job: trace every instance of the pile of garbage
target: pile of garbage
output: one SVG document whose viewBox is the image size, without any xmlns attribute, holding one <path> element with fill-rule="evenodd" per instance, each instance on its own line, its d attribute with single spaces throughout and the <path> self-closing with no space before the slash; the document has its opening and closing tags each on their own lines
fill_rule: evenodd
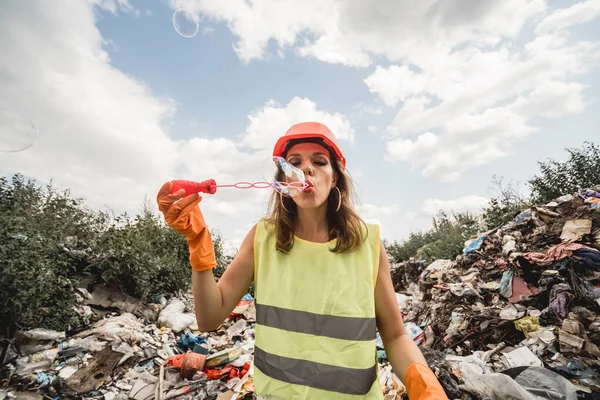
<svg viewBox="0 0 600 400">
<path fill-rule="evenodd" d="M 253 378 L 254 372 L 253 357 L 256 310 L 254 298 L 247 293 L 218 330 L 206 333 L 199 332 L 193 312 L 193 298 L 190 293 L 174 296 L 168 300 L 163 296 L 158 297 L 153 304 L 146 304 L 113 288 L 100 284 L 94 286 L 92 291 L 82 287 L 78 288 L 80 304 L 79 309 L 89 320 L 89 326 L 68 332 L 60 332 L 44 329 L 19 330 L 13 339 L 1 339 L 0 399 L 69 399 L 140 400 L 201 399 L 240 400 L 255 399 Z M 388 400 L 399 400 L 406 391 L 384 356 L 381 361 L 379 378 Z"/>
<path fill-rule="evenodd" d="M 91 292 L 83 287 L 78 288 L 81 311 L 89 316 L 90 325 L 71 332 L 58 332 L 45 329 L 34 329 L 17 332 L 13 339 L 3 339 L 0 398 L 61 399 L 134 399 L 139 400 L 162 399 L 255 399 L 252 376 L 255 310 L 253 298 L 247 294 L 217 331 L 201 334 L 196 325 L 191 294 L 181 294 L 168 299 L 160 295 L 153 304 L 146 304 L 111 287 L 102 284 L 94 286 Z"/>
<path fill-rule="evenodd" d="M 559 198 L 547 204 L 526 209 L 505 225 L 474 236 L 466 242 L 463 253 L 454 260 L 437 260 L 429 264 L 423 260 L 414 259 L 391 266 L 398 303 L 406 323 L 412 325 L 413 333 L 450 397 L 475 398 L 563 399 L 600 398 L 600 250 L 600 187 Z"/>
<path fill-rule="evenodd" d="M 552 202 L 523 211 L 507 224 L 475 236 L 466 242 L 463 253 L 454 260 L 437 260 L 431 263 L 417 259 L 392 265 L 392 279 L 408 333 L 419 346 L 450 399 L 600 399 L 600 231 L 600 188 L 558 198 Z M 42 329 L 21 330 L 10 338 L 0 338 L 0 399 L 76 399 L 135 400 L 202 399 L 235 400 L 255 399 L 253 354 L 256 311 L 254 299 L 248 293 L 216 331 L 201 333 L 196 325 L 191 293 L 181 293 L 172 297 L 159 296 L 149 305 L 91 277 L 79 285 L 77 310 L 89 324 L 65 333 Z M 386 400 L 406 399 L 406 389 L 392 370 L 383 343 L 378 335 L 379 378 Z"/>
</svg>

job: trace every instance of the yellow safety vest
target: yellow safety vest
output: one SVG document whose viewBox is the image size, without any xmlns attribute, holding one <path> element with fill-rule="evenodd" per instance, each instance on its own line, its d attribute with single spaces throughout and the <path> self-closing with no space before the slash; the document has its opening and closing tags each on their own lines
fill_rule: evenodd
<svg viewBox="0 0 600 400">
<path fill-rule="evenodd" d="M 356 252 L 334 253 L 328 250 L 335 245 L 335 239 L 327 243 L 315 243 L 295 237 L 293 247 L 288 255 L 275 250 L 275 237 L 269 231 L 263 218 L 257 225 L 254 243 L 256 318 L 254 367 L 254 381 L 256 393 L 262 399 L 384 399 L 378 377 L 376 338 L 375 289 L 379 262 L 380 238 L 378 225 L 368 224 L 367 239 Z"/>
</svg>

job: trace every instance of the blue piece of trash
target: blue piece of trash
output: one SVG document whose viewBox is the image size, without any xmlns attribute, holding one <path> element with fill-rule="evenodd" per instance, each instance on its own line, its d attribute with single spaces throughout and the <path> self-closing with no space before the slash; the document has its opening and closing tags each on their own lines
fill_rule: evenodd
<svg viewBox="0 0 600 400">
<path fill-rule="evenodd" d="M 37 382 L 35 383 L 42 385 L 42 386 L 46 386 L 50 385 L 56 381 L 56 376 L 50 376 L 43 372 L 39 372 L 37 375 Z"/>
<path fill-rule="evenodd" d="M 487 237 L 486 235 L 482 235 L 475 240 L 467 246 L 464 250 L 464 254 L 468 254 L 480 248 L 483 243 Z"/>
<path fill-rule="evenodd" d="M 376 334 L 376 344 L 378 348 L 384 348 L 384 345 L 381 337 L 378 331 Z"/>
<path fill-rule="evenodd" d="M 252 295 L 248 293 L 247 294 L 243 296 L 242 300 L 248 301 L 252 301 L 253 299 Z"/>
<path fill-rule="evenodd" d="M 206 340 L 202 337 L 193 335 L 191 332 L 188 332 L 178 340 L 177 344 L 186 349 L 187 350 L 193 350 L 194 347 L 199 344 L 208 344 Z"/>
<path fill-rule="evenodd" d="M 525 210 L 516 216 L 513 220 L 514 223 L 520 224 L 524 222 L 525 222 L 531 218 L 532 218 L 533 214 L 531 210 Z"/>
</svg>

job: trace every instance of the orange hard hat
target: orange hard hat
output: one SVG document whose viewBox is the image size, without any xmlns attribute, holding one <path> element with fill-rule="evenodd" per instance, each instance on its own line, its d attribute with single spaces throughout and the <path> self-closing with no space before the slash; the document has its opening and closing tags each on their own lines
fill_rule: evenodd
<svg viewBox="0 0 600 400">
<path fill-rule="evenodd" d="M 289 128 L 287 132 L 283 136 L 279 138 L 274 147 L 273 156 L 277 156 L 282 157 L 287 148 L 289 142 L 293 140 L 317 138 L 318 139 L 322 139 L 324 143 L 332 149 L 336 157 L 345 169 L 346 165 L 346 160 L 338 145 L 336 137 L 326 125 L 318 122 L 301 122 L 303 123 L 298 123 Z"/>
</svg>

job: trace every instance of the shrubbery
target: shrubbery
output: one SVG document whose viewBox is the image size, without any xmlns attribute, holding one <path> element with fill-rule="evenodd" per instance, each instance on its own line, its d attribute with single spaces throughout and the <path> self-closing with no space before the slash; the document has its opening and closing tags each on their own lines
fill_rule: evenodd
<svg viewBox="0 0 600 400">
<path fill-rule="evenodd" d="M 549 160 L 539 162 L 540 173 L 527 181 L 532 193 L 528 196 L 521 194 L 515 184 L 503 185 L 502 180 L 493 176 L 492 184 L 496 192 L 482 214 L 476 216 L 463 213 L 454 214 L 451 219 L 443 212 L 433 219 L 433 227 L 428 230 L 411 233 L 406 241 L 385 243 L 387 251 L 397 263 L 417 256 L 430 262 L 439 259 L 453 259 L 461 253 L 466 239 L 480 230 L 488 230 L 501 226 L 514 218 L 519 212 L 536 204 L 542 204 L 555 198 L 600 184 L 600 146 L 585 141 L 581 149 L 566 149 L 570 157 L 564 162 Z"/>
<path fill-rule="evenodd" d="M 571 194 L 580 190 L 600 184 L 600 146 L 591 142 L 584 142 L 584 145 L 580 148 L 565 149 L 570 156 L 565 162 L 559 162 L 551 159 L 538 163 L 540 170 L 540 174 L 535 176 L 528 181 L 532 192 L 532 200 L 537 203 L 543 203 L 566 194 Z"/>
<path fill-rule="evenodd" d="M 51 186 L 41 187 L 20 175 L 0 178 L 0 268 L 2 275 L 0 282 L 0 327 L 42 327 L 61 330 L 77 327 L 81 322 L 76 311 L 75 289 L 80 279 L 87 275 L 99 275 L 102 280 L 118 285 L 127 293 L 149 301 L 158 295 L 189 289 L 191 282 L 191 271 L 188 260 L 189 254 L 185 238 L 164 224 L 162 218 L 153 213 L 150 205 L 147 201 L 138 215 L 132 218 L 126 214 L 118 216 L 86 208 L 82 199 L 74 199 L 68 191 L 60 192 Z M 217 276 L 224 270 L 226 262 L 222 252 L 222 238 L 218 233 L 212 232 L 218 261 Z"/>
<path fill-rule="evenodd" d="M 386 249 L 391 257 L 397 262 L 404 261 L 417 256 L 422 259 L 428 260 L 443 259 L 452 259 L 461 252 L 464 246 L 464 242 L 472 235 L 478 232 L 480 228 L 480 219 L 469 213 L 454 213 L 451 217 L 443 212 L 439 212 L 437 216 L 433 218 L 433 226 L 430 230 L 421 232 L 411 233 L 406 241 L 400 242 L 386 243 Z"/>
</svg>

